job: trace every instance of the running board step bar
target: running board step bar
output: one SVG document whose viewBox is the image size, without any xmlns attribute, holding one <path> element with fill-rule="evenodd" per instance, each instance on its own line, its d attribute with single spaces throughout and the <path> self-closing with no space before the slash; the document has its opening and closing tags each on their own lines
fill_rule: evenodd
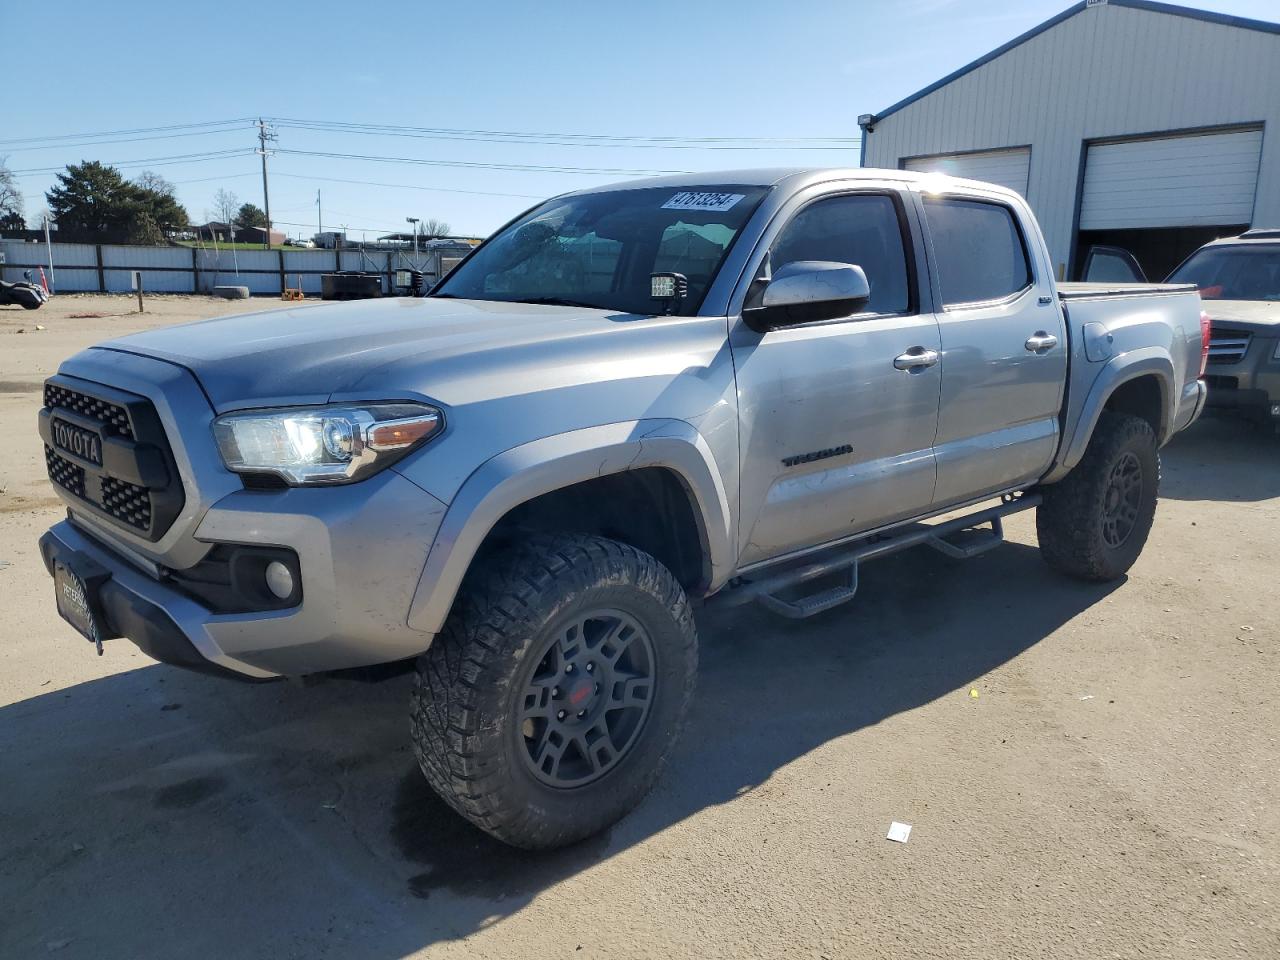
<svg viewBox="0 0 1280 960">
<path fill-rule="evenodd" d="M 849 545 L 834 547 L 810 559 L 797 561 L 775 573 L 767 573 L 758 580 L 743 580 L 712 599 L 725 607 L 757 601 L 773 612 L 790 619 L 803 619 L 824 612 L 853 599 L 859 587 L 859 563 L 921 545 L 927 546 L 953 558 L 968 559 L 991 550 L 1004 541 L 1002 518 L 1035 507 L 1043 501 L 1040 493 L 1030 493 L 1005 499 L 1000 505 L 934 525 L 916 523 Z M 835 574 L 844 574 L 844 583 L 796 598 L 784 598 L 779 594 L 816 579 Z M 974 529 L 985 524 L 991 525 L 985 530 Z"/>
</svg>

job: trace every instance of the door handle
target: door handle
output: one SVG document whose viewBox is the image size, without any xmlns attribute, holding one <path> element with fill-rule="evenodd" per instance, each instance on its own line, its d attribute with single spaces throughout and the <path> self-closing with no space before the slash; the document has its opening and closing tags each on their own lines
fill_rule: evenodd
<svg viewBox="0 0 1280 960">
<path fill-rule="evenodd" d="M 941 355 L 936 351 L 917 346 L 911 348 L 906 352 L 896 357 L 893 362 L 894 367 L 899 370 L 913 372 L 930 367 L 938 363 Z"/>
<path fill-rule="evenodd" d="M 1054 347 L 1058 345 L 1058 338 L 1054 335 L 1048 333 L 1044 331 L 1038 331 L 1025 341 L 1025 346 L 1026 350 L 1039 354 L 1046 352 Z"/>
</svg>

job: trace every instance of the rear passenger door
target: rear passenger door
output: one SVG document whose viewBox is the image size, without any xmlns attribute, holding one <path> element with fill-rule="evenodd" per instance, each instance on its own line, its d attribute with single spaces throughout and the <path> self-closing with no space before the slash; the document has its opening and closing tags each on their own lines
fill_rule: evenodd
<svg viewBox="0 0 1280 960">
<path fill-rule="evenodd" d="M 942 376 L 938 431 L 934 447 L 937 464 L 936 505 L 941 506 L 1012 488 L 1039 477 L 1050 465 L 1058 444 L 1058 417 L 1064 390 L 1067 360 L 1062 311 L 1052 292 L 1047 263 L 1032 246 L 1012 201 L 996 194 L 919 194 L 927 232 L 942 351 Z"/>
</svg>

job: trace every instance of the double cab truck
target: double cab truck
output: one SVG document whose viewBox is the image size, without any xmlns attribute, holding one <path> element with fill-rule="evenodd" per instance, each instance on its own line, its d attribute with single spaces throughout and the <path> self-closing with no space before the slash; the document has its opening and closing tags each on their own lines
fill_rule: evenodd
<svg viewBox="0 0 1280 960">
<path fill-rule="evenodd" d="M 415 668 L 410 730 L 421 771 L 445 802 L 493 836 L 525 848 L 552 848 L 598 831 L 627 813 L 654 784 L 682 724 L 697 674 L 694 604 L 755 602 L 784 617 L 816 616 L 855 597 L 859 563 L 916 544 L 964 557 L 999 544 L 1004 516 L 1033 508 L 1043 559 L 1066 575 L 1093 581 L 1120 578 L 1140 555 L 1156 510 L 1160 447 L 1201 413 L 1209 332 L 1194 285 L 1057 284 L 1038 225 L 1020 195 L 989 184 L 898 170 L 752 170 L 648 180 L 566 194 L 538 205 L 501 228 L 424 297 L 293 307 L 129 335 L 75 354 L 46 382 L 39 420 L 51 480 L 68 512 L 40 541 L 60 614 L 95 645 L 124 636 L 155 659 L 227 677 L 262 680 L 405 662 Z"/>
</svg>

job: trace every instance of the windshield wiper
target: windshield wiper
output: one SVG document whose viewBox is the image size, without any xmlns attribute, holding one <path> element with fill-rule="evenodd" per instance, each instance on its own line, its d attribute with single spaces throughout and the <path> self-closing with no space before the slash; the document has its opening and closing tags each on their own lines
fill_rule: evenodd
<svg viewBox="0 0 1280 960">
<path fill-rule="evenodd" d="M 538 297 L 534 298 L 527 298 L 515 300 L 514 302 L 539 305 L 551 305 L 595 309 L 608 309 L 597 304 L 593 304 L 564 298 L 554 297 Z"/>
</svg>

